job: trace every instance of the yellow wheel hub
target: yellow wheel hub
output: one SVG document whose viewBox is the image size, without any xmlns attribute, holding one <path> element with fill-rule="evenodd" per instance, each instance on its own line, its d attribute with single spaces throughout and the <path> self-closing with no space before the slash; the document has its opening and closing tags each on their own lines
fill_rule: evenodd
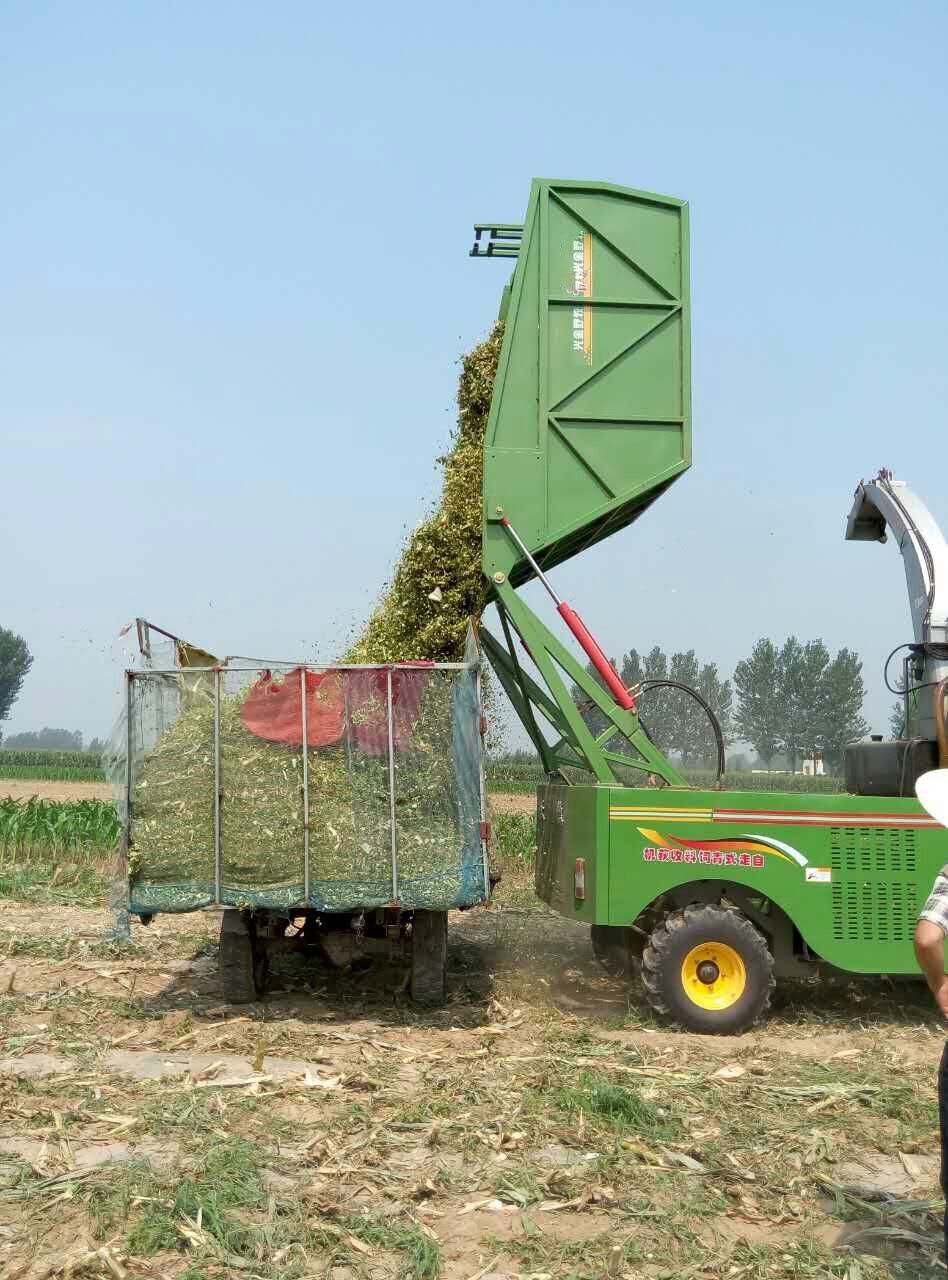
<svg viewBox="0 0 948 1280">
<path fill-rule="evenodd" d="M 722 1010 L 728 1008 L 740 999 L 746 987 L 746 970 L 740 954 L 728 944 L 717 942 L 707 942 L 694 947 L 686 956 L 682 964 L 681 977 L 682 985 L 690 1000 L 701 1008 L 712 1010 Z"/>
</svg>

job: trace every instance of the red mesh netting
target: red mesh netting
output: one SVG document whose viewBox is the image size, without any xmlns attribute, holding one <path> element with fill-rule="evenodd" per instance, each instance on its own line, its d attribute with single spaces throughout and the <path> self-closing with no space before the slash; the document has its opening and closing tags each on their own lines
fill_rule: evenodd
<svg viewBox="0 0 948 1280">
<path fill-rule="evenodd" d="M 387 669 L 370 670 L 331 670 L 321 673 L 305 672 L 307 733 L 309 747 L 326 747 L 340 742 L 347 730 L 354 748 L 374 757 L 388 753 Z M 278 679 L 266 671 L 251 688 L 241 710 L 241 721 L 247 730 L 266 741 L 301 747 L 303 739 L 300 669 L 296 668 Z M 393 736 L 396 749 L 404 748 L 410 740 L 430 673 L 422 668 L 434 664 L 414 664 L 408 668 L 392 667 Z"/>
</svg>

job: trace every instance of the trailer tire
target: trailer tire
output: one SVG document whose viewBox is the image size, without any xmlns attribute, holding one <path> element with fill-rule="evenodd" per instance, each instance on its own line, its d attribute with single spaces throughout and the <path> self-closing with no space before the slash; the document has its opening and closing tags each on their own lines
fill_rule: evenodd
<svg viewBox="0 0 948 1280">
<path fill-rule="evenodd" d="M 688 1030 L 704 1034 L 738 1034 L 754 1024 L 768 1008 L 774 987 L 773 960 L 766 939 L 741 912 L 716 906 L 691 906 L 668 913 L 653 931 L 643 954 L 642 977 L 648 1002 L 657 1013 L 671 1018 Z"/>
<path fill-rule="evenodd" d="M 410 990 L 412 1000 L 420 1004 L 441 1006 L 446 1000 L 447 938 L 447 911 L 416 910 L 413 915 L 411 935 Z"/>
<path fill-rule="evenodd" d="M 230 1003 L 247 1003 L 265 994 L 269 984 L 270 970 L 270 956 L 266 938 L 258 938 L 251 913 L 226 909 L 222 914 L 218 956 L 218 972 L 223 995 Z"/>
</svg>

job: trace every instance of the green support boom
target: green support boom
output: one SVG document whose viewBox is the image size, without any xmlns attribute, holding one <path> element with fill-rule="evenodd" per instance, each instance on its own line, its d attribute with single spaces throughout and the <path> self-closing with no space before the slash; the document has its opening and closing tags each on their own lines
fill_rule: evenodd
<svg viewBox="0 0 948 1280">
<path fill-rule="evenodd" d="M 683 786 L 682 776 L 645 735 L 630 697 L 573 611 L 557 600 L 559 612 L 614 692 L 607 691 L 526 605 L 514 589 L 536 576 L 551 568 L 636 520 L 688 467 L 691 461 L 689 295 L 687 206 L 679 200 L 603 183 L 535 180 L 523 226 L 495 223 L 476 226 L 472 256 L 517 256 L 516 270 L 501 302 L 505 330 L 485 442 L 483 570 L 491 585 L 506 644 L 482 631 L 485 651 L 551 775 L 570 765 L 588 770 L 602 783 L 621 781 L 623 769 Z M 570 696 L 568 681 L 576 684 L 610 721 L 605 731 L 594 737 Z M 543 687 L 525 672 L 516 651 L 519 640 L 540 675 Z M 557 735 L 551 746 L 541 731 L 543 722 Z"/>
</svg>

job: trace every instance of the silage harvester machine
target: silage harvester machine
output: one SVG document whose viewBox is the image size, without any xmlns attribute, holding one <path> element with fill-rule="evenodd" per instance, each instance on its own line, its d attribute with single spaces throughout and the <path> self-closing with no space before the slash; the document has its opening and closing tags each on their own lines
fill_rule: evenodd
<svg viewBox="0 0 948 1280">
<path fill-rule="evenodd" d="M 688 234 L 687 206 L 678 200 L 599 183 L 535 180 L 524 224 L 479 225 L 472 256 L 517 258 L 500 306 L 505 330 L 485 443 L 483 567 L 499 617 L 499 636 L 480 630 L 482 647 L 540 756 L 548 780 L 538 789 L 537 892 L 557 912 L 591 926 L 593 947 L 606 966 L 629 974 L 639 966 L 652 1007 L 699 1032 L 736 1032 L 750 1025 L 767 1007 L 776 976 L 809 976 L 819 964 L 855 973 L 916 974 L 911 944 L 915 917 L 948 850 L 940 828 L 912 796 L 915 779 L 936 764 L 936 730 L 944 745 L 945 603 L 935 592 L 939 564 L 948 575 L 948 551 L 934 522 L 915 497 L 885 474 L 858 489 L 847 537 L 879 539 L 893 525 L 905 558 L 916 630 L 905 672 L 913 724 L 903 742 L 859 744 L 848 753 L 846 795 L 727 791 L 719 729 L 719 787 L 695 790 L 648 736 L 638 713 L 649 684 L 628 690 L 577 614 L 557 596 L 548 575 L 556 566 L 636 520 L 691 464 Z M 532 579 L 540 580 L 598 679 L 525 603 L 517 589 Z M 593 733 L 569 692 L 575 684 L 606 721 L 606 729 Z"/>
</svg>

